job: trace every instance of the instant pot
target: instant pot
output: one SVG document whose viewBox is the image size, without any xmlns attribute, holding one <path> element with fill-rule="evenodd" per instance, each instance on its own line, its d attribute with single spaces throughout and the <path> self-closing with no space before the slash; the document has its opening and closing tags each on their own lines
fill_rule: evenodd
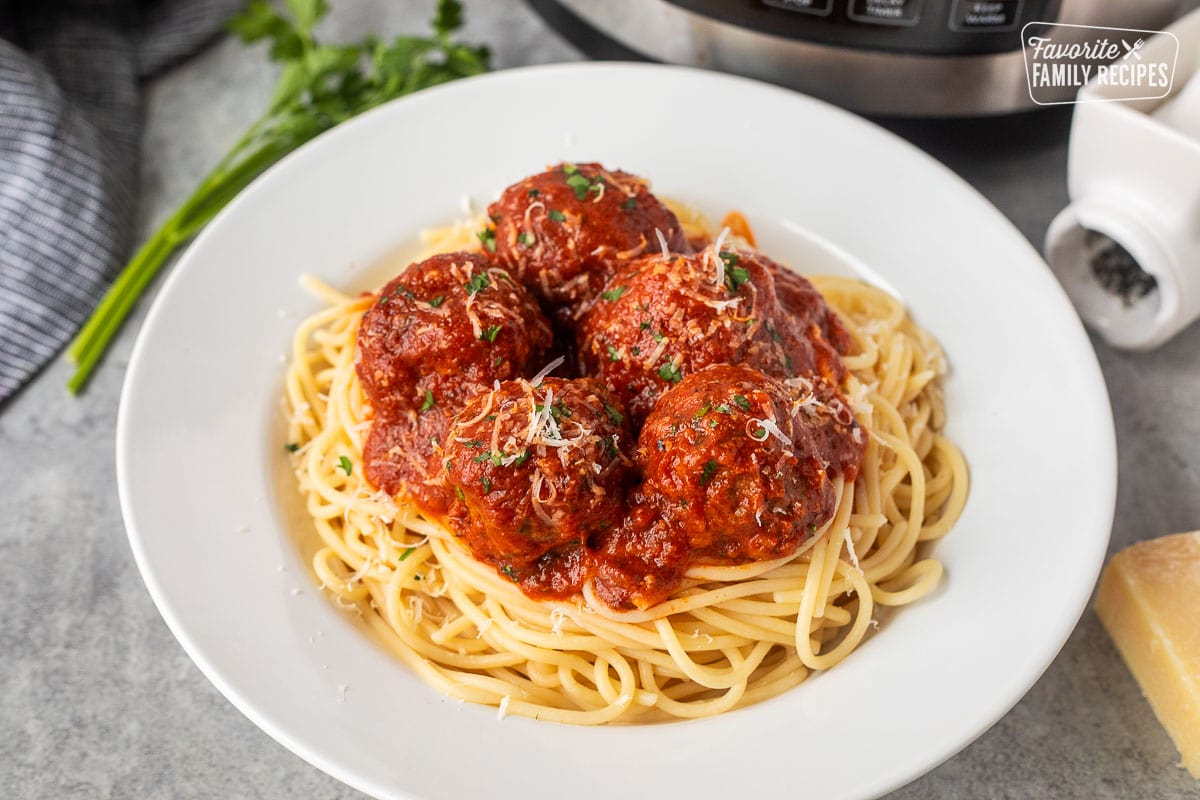
<svg viewBox="0 0 1200 800">
<path fill-rule="evenodd" d="M 1032 21 L 1157 31 L 1194 6 L 1194 0 L 761 0 L 528 0 L 530 5 L 565 36 L 594 57 L 639 57 L 728 71 L 783 84 L 863 113 L 912 116 L 959 116 L 1007 113 L 1035 107 L 1027 83 L 1021 35 L 1022 27 Z M 1069 100 L 1075 89 L 1067 88 L 1057 100 Z"/>
</svg>

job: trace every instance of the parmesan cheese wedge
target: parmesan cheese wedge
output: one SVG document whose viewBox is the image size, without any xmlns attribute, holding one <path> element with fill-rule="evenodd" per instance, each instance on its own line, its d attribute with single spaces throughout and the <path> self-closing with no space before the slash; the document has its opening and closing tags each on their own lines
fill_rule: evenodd
<svg viewBox="0 0 1200 800">
<path fill-rule="evenodd" d="M 1183 764 L 1193 776 L 1200 779 L 1200 530 L 1137 543 L 1115 555 L 1103 571 L 1094 608 L 1161 722 L 1181 752 Z"/>
</svg>

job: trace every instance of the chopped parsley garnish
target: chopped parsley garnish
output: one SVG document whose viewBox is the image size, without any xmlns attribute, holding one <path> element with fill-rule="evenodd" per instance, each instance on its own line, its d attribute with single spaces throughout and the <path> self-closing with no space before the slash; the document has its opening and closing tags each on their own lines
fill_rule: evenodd
<svg viewBox="0 0 1200 800">
<path fill-rule="evenodd" d="M 454 489 L 456 496 L 460 501 L 465 502 L 466 498 L 463 489 L 459 486 L 455 485 Z"/>
<path fill-rule="evenodd" d="M 300 444 L 296 442 L 286 443 L 285 448 L 288 452 L 293 453 L 297 452 L 300 448 Z"/>
<path fill-rule="evenodd" d="M 512 463 L 511 466 L 519 466 L 523 464 L 528 459 L 529 455 L 529 451 L 527 450 L 521 453 Z"/>
<path fill-rule="evenodd" d="M 498 467 L 502 466 L 503 462 L 504 455 L 499 451 L 493 451 L 490 456 L 490 459 L 494 467 Z"/>
<path fill-rule="evenodd" d="M 651 329 L 651 335 L 656 342 L 662 342 L 665 337 L 661 332 L 656 332 Z"/>
<path fill-rule="evenodd" d="M 574 175 L 578 173 L 578 168 L 575 164 L 567 162 L 563 164 L 562 169 L 563 173 L 569 176 Z"/>
<path fill-rule="evenodd" d="M 490 286 L 490 280 L 485 272 L 480 272 L 472 277 L 468 282 L 464 284 L 464 289 L 470 294 L 475 294 L 485 289 Z"/>
<path fill-rule="evenodd" d="M 658 376 L 663 379 L 677 384 L 682 378 L 682 374 L 676 365 L 669 361 L 663 364 L 657 372 Z"/>
<path fill-rule="evenodd" d="M 723 414 L 727 415 L 731 415 L 732 412 L 730 407 L 725 404 L 721 404 L 716 407 L 716 411 Z"/>
<path fill-rule="evenodd" d="M 566 184 L 573 189 L 578 200 L 585 199 L 590 188 L 591 184 L 587 177 L 576 172 L 569 175 L 566 180 Z"/>
<path fill-rule="evenodd" d="M 622 354 L 616 349 L 611 345 L 606 345 L 609 354 L 610 360 L 615 362 L 622 360 Z"/>
<path fill-rule="evenodd" d="M 513 581 L 517 583 L 518 579 L 515 569 L 509 564 L 505 564 L 500 567 L 500 572 Z"/>
<path fill-rule="evenodd" d="M 482 448 L 483 444 L 482 440 L 474 439 L 475 440 L 470 440 L 465 443 L 468 448 L 473 449 L 477 449 Z"/>
<path fill-rule="evenodd" d="M 435 406 L 435 400 L 431 390 L 427 389 L 425 391 L 424 403 L 420 407 L 420 412 L 424 412 L 429 410 Z"/>
<path fill-rule="evenodd" d="M 557 209 L 551 209 L 547 212 L 547 216 L 552 220 L 559 222 L 564 222 L 566 218 L 565 214 L 561 211 Z"/>
<path fill-rule="evenodd" d="M 703 469 L 699 479 L 699 485 L 704 486 L 710 481 L 720 466 L 715 460 L 708 460 Z"/>
<path fill-rule="evenodd" d="M 528 190 L 528 196 L 534 198 L 538 197 L 540 195 L 540 191 L 536 188 L 532 188 Z"/>
<path fill-rule="evenodd" d="M 649 320 L 643 320 L 639 326 L 639 330 L 647 330 L 651 328 L 651 324 Z"/>
<path fill-rule="evenodd" d="M 416 547 L 409 547 L 403 552 L 399 558 L 400 563 L 404 561 L 416 551 Z"/>
<path fill-rule="evenodd" d="M 495 230 L 492 228 L 487 228 L 477 233 L 477 236 L 486 250 L 490 252 L 496 252 Z"/>
<path fill-rule="evenodd" d="M 350 476 L 352 471 L 352 463 L 348 457 L 344 456 L 339 456 L 339 462 L 340 468 L 343 470 L 346 476 Z"/>
<path fill-rule="evenodd" d="M 625 201 L 621 203 L 621 208 L 628 211 L 633 209 L 637 207 L 637 199 L 636 195 L 630 197 Z"/>
<path fill-rule="evenodd" d="M 624 420 L 624 414 L 617 408 L 609 404 L 605 403 L 604 406 L 606 412 L 614 425 L 620 425 Z"/>
<path fill-rule="evenodd" d="M 633 346 L 631 349 L 631 353 L 635 356 L 639 355 L 640 353 L 640 348 L 637 346 Z"/>
<path fill-rule="evenodd" d="M 485 495 L 490 493 L 491 489 L 491 480 L 486 476 L 484 476 L 480 479 Z"/>
<path fill-rule="evenodd" d="M 623 286 L 618 286 L 611 290 L 600 293 L 601 298 L 607 301 L 617 301 L 627 290 L 627 288 Z"/>
<path fill-rule="evenodd" d="M 439 295 L 428 301 L 430 306 L 434 308 L 438 307 L 443 303 L 445 299 L 445 295 Z"/>
<path fill-rule="evenodd" d="M 605 453 L 611 458 L 618 458 L 619 453 L 613 440 L 615 437 L 602 437 L 602 443 Z"/>
<path fill-rule="evenodd" d="M 572 417 L 572 413 L 570 409 L 561 403 L 553 403 L 550 408 L 551 416 L 556 419 Z M 544 404 L 535 404 L 535 412 L 540 414 L 544 408 Z"/>
<path fill-rule="evenodd" d="M 766 429 L 760 427 L 752 434 L 752 438 L 758 441 L 765 441 L 769 435 Z"/>
<path fill-rule="evenodd" d="M 501 363 L 503 359 L 499 354 L 493 358 L 492 365 L 494 367 L 498 367 Z"/>
<path fill-rule="evenodd" d="M 725 282 L 727 289 L 731 292 L 736 292 L 740 286 L 750 281 L 750 274 L 747 268 L 734 266 L 727 268 L 725 274 Z"/>
<path fill-rule="evenodd" d="M 487 327 L 480 335 L 480 339 L 490 343 L 494 343 L 498 334 L 502 328 L 501 324 Z"/>
<path fill-rule="evenodd" d="M 751 404 L 745 396 L 739 394 L 734 396 L 734 402 L 743 410 L 748 412 L 751 408 Z"/>
<path fill-rule="evenodd" d="M 712 408 L 711 403 L 707 402 L 693 415 L 694 420 L 702 417 L 709 413 Z"/>
<path fill-rule="evenodd" d="M 524 231 L 518 235 L 518 240 L 522 245 L 529 246 L 534 246 L 536 239 L 534 234 L 528 231 Z"/>
</svg>

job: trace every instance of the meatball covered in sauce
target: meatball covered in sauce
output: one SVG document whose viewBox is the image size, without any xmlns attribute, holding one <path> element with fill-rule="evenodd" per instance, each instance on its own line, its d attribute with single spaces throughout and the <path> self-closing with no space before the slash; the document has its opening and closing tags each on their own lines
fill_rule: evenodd
<svg viewBox="0 0 1200 800">
<path fill-rule="evenodd" d="M 364 446 L 364 474 L 370 484 L 392 495 L 409 495 L 427 512 L 444 513 L 450 500 L 439 472 L 439 453 L 451 418 L 469 398 L 497 380 L 520 376 L 539 365 L 551 341 L 549 322 L 524 287 L 478 254 L 453 253 L 436 256 L 411 266 L 381 289 L 374 305 L 364 314 L 358 333 L 357 374 L 375 415 Z"/>
<path fill-rule="evenodd" d="M 402 414 L 397 417 L 377 416 L 373 421 L 364 444 L 364 474 L 369 484 L 390 495 L 410 497 L 425 513 L 444 514 L 448 508 L 452 496 L 446 486 L 439 467 L 440 449 L 453 414 L 438 405 L 417 412 Z"/>
<path fill-rule="evenodd" d="M 396 416 L 434 405 L 456 408 L 495 381 L 523 376 L 530 366 L 539 367 L 552 339 L 549 323 L 532 296 L 504 270 L 496 267 L 481 254 L 461 252 L 437 255 L 409 267 L 380 290 L 377 301 L 363 316 L 358 335 L 358 373 L 365 393 L 377 414 Z"/>
<path fill-rule="evenodd" d="M 650 192 L 647 182 L 637 176 L 591 163 L 557 165 L 507 188 L 487 210 L 495 228 L 485 239 L 485 247 L 493 247 L 497 262 L 509 269 L 555 309 L 562 320 L 574 320 L 601 289 L 607 279 L 625 263 L 645 253 L 661 250 L 656 230 L 661 232 L 671 251 L 691 252 L 677 217 Z"/>
<path fill-rule="evenodd" d="M 781 326 L 780 335 L 786 338 L 800 334 L 804 341 L 789 342 L 789 346 L 801 348 L 805 354 L 801 359 L 813 365 L 812 371 L 839 385 L 845 376 L 844 366 L 838 356 L 849 353 L 852 345 L 850 334 L 836 313 L 828 307 L 823 297 L 808 279 L 788 268 L 767 259 L 774 278 L 777 296 L 784 313 L 792 317 L 792 324 Z"/>
<path fill-rule="evenodd" d="M 452 424 L 444 449 L 445 478 L 457 498 L 450 511 L 451 525 L 478 559 L 491 564 L 533 596 L 563 596 L 579 591 L 587 566 L 587 539 L 619 523 L 625 512 L 625 493 L 633 475 L 632 439 L 617 401 L 592 380 L 546 378 L 535 386 L 526 380 L 507 381 L 471 400 Z"/>
<path fill-rule="evenodd" d="M 583 367 L 622 399 L 637 422 L 647 415 L 664 392 L 698 369 L 721 363 L 743 363 L 779 378 L 813 372 L 816 358 L 806 330 L 778 304 L 773 274 L 774 262 L 756 253 L 709 248 L 694 255 L 651 255 L 635 261 L 613 277 L 580 324 L 579 350 Z"/>
<path fill-rule="evenodd" d="M 832 394 L 818 400 L 813 382 L 799 378 L 792 387 L 749 367 L 721 364 L 693 373 L 663 395 L 641 430 L 636 456 L 644 475 L 636 503 L 624 526 L 601 537 L 595 587 L 601 600 L 618 607 L 646 607 L 665 599 L 677 586 L 687 567 L 696 564 L 733 565 L 788 556 L 833 516 L 837 500 L 834 478 L 854 479 L 866 441 L 845 404 Z"/>
</svg>

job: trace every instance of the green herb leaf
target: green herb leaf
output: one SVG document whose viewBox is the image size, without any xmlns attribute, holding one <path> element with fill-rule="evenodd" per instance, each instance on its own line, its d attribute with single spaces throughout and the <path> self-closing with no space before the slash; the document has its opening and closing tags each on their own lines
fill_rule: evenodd
<svg viewBox="0 0 1200 800">
<path fill-rule="evenodd" d="M 518 235 L 518 240 L 522 245 L 529 246 L 533 246 L 537 240 L 532 232 L 524 231 Z"/>
<path fill-rule="evenodd" d="M 682 374 L 676 365 L 669 361 L 661 366 L 657 372 L 658 376 L 673 383 L 678 383 L 682 378 Z"/>
<path fill-rule="evenodd" d="M 610 360 L 616 362 L 622 360 L 622 354 L 611 345 L 606 345 L 609 354 Z"/>
<path fill-rule="evenodd" d="M 429 305 L 434 308 L 438 307 L 443 303 L 445 299 L 444 295 L 439 295 L 429 301 Z"/>
<path fill-rule="evenodd" d="M 486 476 L 482 476 L 480 480 L 484 491 L 485 495 L 490 493 L 492 485 L 491 480 Z"/>
<path fill-rule="evenodd" d="M 475 294 L 489 287 L 490 281 L 486 272 L 481 272 L 471 277 L 469 281 L 464 284 L 464 287 L 469 294 Z"/>
<path fill-rule="evenodd" d="M 540 195 L 540 191 L 536 188 L 532 188 L 528 190 L 528 196 L 532 198 L 536 198 Z"/>
<path fill-rule="evenodd" d="M 494 228 L 487 228 L 477 233 L 477 237 L 485 248 L 490 252 L 494 253 L 496 249 L 495 232 Z"/>
<path fill-rule="evenodd" d="M 518 582 L 518 576 L 513 566 L 509 564 L 505 564 L 500 567 L 500 572 L 514 582 Z"/>
<path fill-rule="evenodd" d="M 285 448 L 289 453 L 293 453 L 297 452 L 300 448 L 300 444 L 296 442 L 286 443 Z"/>
<path fill-rule="evenodd" d="M 708 460 L 703 469 L 699 479 L 699 485 L 704 486 L 710 481 L 717 471 L 720 465 L 714 460 Z"/>
<path fill-rule="evenodd" d="M 348 457 L 344 456 L 339 456 L 339 466 L 344 472 L 346 476 L 350 476 L 352 471 L 352 463 Z"/>
<path fill-rule="evenodd" d="M 611 290 L 600 293 L 601 298 L 607 301 L 616 301 L 627 291 L 627 287 L 623 286 L 618 286 Z"/>
<path fill-rule="evenodd" d="M 744 411 L 749 411 L 751 408 L 751 404 L 745 396 L 738 394 L 733 397 L 735 403 Z"/>
<path fill-rule="evenodd" d="M 435 400 L 431 390 L 427 389 L 425 391 L 424 401 L 419 410 L 422 413 L 431 409 L 435 406 Z"/>
<path fill-rule="evenodd" d="M 576 172 L 568 176 L 565 183 L 574 190 L 577 199 L 581 200 L 585 199 L 591 185 L 589 180 L 584 176 Z"/>
<path fill-rule="evenodd" d="M 494 343 L 498 334 L 502 328 L 501 324 L 487 327 L 481 334 L 479 339 L 487 341 L 490 343 Z"/>
<path fill-rule="evenodd" d="M 617 408 L 604 402 L 604 408 L 612 423 L 618 426 L 622 424 L 625 418 L 623 413 Z"/>
<path fill-rule="evenodd" d="M 410 547 L 403 551 L 403 552 L 399 558 L 400 563 L 404 561 L 416 551 L 416 547 Z"/>
<path fill-rule="evenodd" d="M 727 268 L 725 272 L 725 282 L 727 289 L 731 292 L 736 292 L 740 286 L 750 281 L 750 274 L 748 268 L 732 266 Z"/>
<path fill-rule="evenodd" d="M 635 209 L 637 206 L 637 199 L 636 195 L 630 197 L 625 201 L 621 203 L 621 208 L 627 211 Z"/>
<path fill-rule="evenodd" d="M 694 419 L 702 418 L 703 416 L 707 415 L 712 408 L 712 404 L 710 402 L 706 402 L 693 416 Z"/>
<path fill-rule="evenodd" d="M 566 219 L 565 215 L 561 210 L 555 209 L 550 209 L 547 213 L 547 215 L 550 219 L 558 222 L 562 222 Z"/>
</svg>

